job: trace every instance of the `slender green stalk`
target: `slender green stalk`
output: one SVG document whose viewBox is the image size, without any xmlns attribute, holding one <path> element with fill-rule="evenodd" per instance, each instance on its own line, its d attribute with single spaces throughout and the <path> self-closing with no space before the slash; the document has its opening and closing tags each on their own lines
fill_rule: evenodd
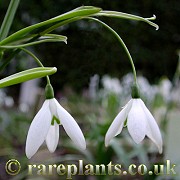
<svg viewBox="0 0 180 180">
<path fill-rule="evenodd" d="M 127 55 L 132 67 L 134 78 L 135 84 L 137 84 L 136 70 L 134 65 L 133 60 L 129 51 L 127 47 L 122 39 L 116 32 L 116 31 L 109 26 L 105 23 L 98 19 L 90 17 L 86 17 L 86 19 L 88 19 L 93 20 L 101 24 L 113 33 L 114 36 L 115 34 L 115 36 L 121 44 L 123 47 Z"/>
<path fill-rule="evenodd" d="M 24 48 L 19 48 L 31 56 L 36 62 L 39 66 L 44 67 L 40 60 L 31 52 L 28 50 Z"/>
<path fill-rule="evenodd" d="M 47 84 L 49 84 L 50 86 L 51 82 L 50 84 L 50 80 L 49 76 L 46 76 Z"/>
<path fill-rule="evenodd" d="M 16 49 L 14 51 L 10 52 L 8 57 L 5 59 L 2 60 L 4 61 L 0 63 L 0 71 L 2 71 L 10 62 L 14 57 L 14 56 L 18 54 L 21 50 L 20 48 Z M 39 38 L 39 35 L 36 35 L 36 36 L 31 39 L 32 40 L 27 41 L 27 43 L 31 42 Z M 4 40 L 0 42 L 0 44 L 4 41 Z M 6 40 L 8 38 L 7 36 Z"/>
<path fill-rule="evenodd" d="M 20 1 L 21 0 L 11 0 L 11 2 L 10 3 L 7 11 L 5 17 L 1 26 L 0 33 L 0 41 L 7 37 L 10 28 L 15 14 Z"/>
<path fill-rule="evenodd" d="M 44 67 L 40 60 L 31 52 L 28 50 L 24 48 L 20 48 L 21 50 L 25 52 L 33 58 L 39 66 Z M 50 81 L 49 76 L 46 76 L 47 82 L 47 84 L 50 84 Z"/>
<path fill-rule="evenodd" d="M 1 58 L 3 59 L 0 59 L 1 60 L 0 63 L 0 72 L 9 64 L 13 57 L 14 57 L 21 51 L 18 49 L 16 49 L 7 53 L 9 53 L 9 56 L 5 59 Z"/>
</svg>

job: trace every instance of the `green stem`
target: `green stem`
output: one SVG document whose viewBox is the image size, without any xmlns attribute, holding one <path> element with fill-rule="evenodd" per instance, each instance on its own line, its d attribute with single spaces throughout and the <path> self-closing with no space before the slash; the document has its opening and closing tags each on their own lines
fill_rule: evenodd
<svg viewBox="0 0 180 180">
<path fill-rule="evenodd" d="M 49 76 L 46 76 L 47 84 L 45 89 L 46 99 L 50 99 L 54 98 L 54 91 L 52 86 L 50 82 Z M 28 50 L 24 48 L 19 48 L 28 54 L 36 61 L 39 66 L 44 67 L 40 60 L 31 52 Z"/>
<path fill-rule="evenodd" d="M 38 29 L 38 28 L 42 28 L 42 32 L 41 32 L 34 37 L 26 43 L 31 42 L 32 42 L 35 40 L 39 37 L 43 35 L 45 34 L 43 33 L 48 33 L 53 30 L 61 26 L 81 19 L 85 16 L 91 15 L 96 13 L 100 11 L 101 10 L 100 8 L 83 6 L 84 7 L 78 8 L 69 12 L 53 18 L 36 24 L 22 29 L 9 36 L 1 41 L 0 42 L 0 46 L 5 45 L 9 43 L 14 42 L 20 37 L 24 37 L 28 35 L 26 34 L 31 34 L 31 32 Z M 2 60 L 4 61 L 0 63 L 0 71 L 4 69 L 9 63 L 16 54 L 16 52 L 18 53 L 21 51 L 17 50 L 19 51 L 13 51 L 6 60 Z M 0 59 L 3 53 L 0 48 Z M 50 27 L 46 29 L 46 27 L 44 27 L 49 25 Z M 43 31 L 43 27 L 45 28 Z M 20 0 L 16 0 L 18 1 Z M 56 25 L 53 25 L 54 24 Z"/>
<path fill-rule="evenodd" d="M 30 55 L 36 62 L 39 66 L 44 67 L 40 60 L 31 52 L 28 50 L 24 48 L 20 48 L 20 49 Z M 50 81 L 49 76 L 46 76 L 47 84 L 51 84 Z"/>
<path fill-rule="evenodd" d="M 51 85 L 49 84 L 51 84 L 50 81 L 49 76 L 46 76 L 47 84 Z"/>
<path fill-rule="evenodd" d="M 129 51 L 127 47 L 122 39 L 116 32 L 116 31 L 109 26 L 105 23 L 98 19 L 90 17 L 86 17 L 86 19 L 94 20 L 95 21 L 101 24 L 113 33 L 114 36 L 115 34 L 115 36 L 121 44 L 123 47 L 127 55 L 132 67 L 134 78 L 135 83 L 137 86 L 137 81 L 136 70 L 134 65 L 133 60 Z"/>
<path fill-rule="evenodd" d="M 19 48 L 31 56 L 36 62 L 39 66 L 44 67 L 40 60 L 31 52 L 28 50 L 24 48 Z"/>
<path fill-rule="evenodd" d="M 9 64 L 13 57 L 15 57 L 20 51 L 20 49 L 14 49 L 16 50 L 11 50 L 9 53 L 8 51 L 9 55 L 7 58 L 8 59 L 2 59 L 0 62 L 0 71 L 1 71 Z"/>
<path fill-rule="evenodd" d="M 9 58 L 8 56 L 5 60 L 4 58 L 3 60 L 0 64 L 0 71 L 2 71 L 10 62 L 14 57 L 14 56 L 18 54 L 21 50 L 19 47 L 18 49 L 16 49 L 10 53 L 9 54 Z M 33 42 L 35 40 L 40 36 L 38 35 L 34 37 L 30 40 L 26 42 L 28 43 L 31 42 Z M 1 40 L 0 44 L 2 42 Z"/>
<path fill-rule="evenodd" d="M 0 33 L 0 41 L 7 37 L 8 34 L 12 23 L 14 18 L 14 16 L 16 12 L 17 8 L 19 4 L 20 0 L 11 0 L 11 2 L 10 3 L 7 11 L 5 17 L 1 26 Z"/>
</svg>

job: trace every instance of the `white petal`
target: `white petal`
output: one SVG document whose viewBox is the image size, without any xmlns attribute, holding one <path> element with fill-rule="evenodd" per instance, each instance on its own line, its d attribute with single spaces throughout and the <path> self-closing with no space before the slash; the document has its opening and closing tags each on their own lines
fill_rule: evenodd
<svg viewBox="0 0 180 180">
<path fill-rule="evenodd" d="M 46 100 L 43 105 L 39 112 L 37 113 L 32 122 L 29 129 L 26 142 L 26 156 L 30 159 L 37 151 L 44 141 L 47 135 L 49 128 L 51 124 L 51 114 L 49 108 L 49 102 L 50 101 Z"/>
<path fill-rule="evenodd" d="M 57 107 L 57 111 L 58 117 L 61 123 L 69 137 L 70 137 L 75 144 L 76 145 L 80 148 L 84 150 L 85 148 L 86 150 L 86 144 L 84 136 L 80 128 L 72 116 L 56 101 L 58 100 L 55 100 Z"/>
<path fill-rule="evenodd" d="M 112 123 L 107 132 L 105 138 L 105 146 L 108 146 L 110 141 L 111 141 L 112 138 L 119 134 L 120 134 L 120 133 L 122 130 L 124 124 L 124 120 L 125 121 L 130 110 L 132 105 L 132 100 L 130 100 L 126 105 L 115 118 Z"/>
<path fill-rule="evenodd" d="M 59 116 L 57 114 L 57 109 L 56 100 L 57 99 L 53 98 L 49 100 L 49 103 L 51 114 L 57 116 L 55 117 Z"/>
<path fill-rule="evenodd" d="M 146 132 L 146 116 L 143 110 L 140 105 L 139 100 L 141 99 L 133 99 L 133 102 L 132 107 L 128 115 L 127 125 L 128 129 L 129 132 L 134 141 L 138 144 L 139 143 L 144 139 Z"/>
<path fill-rule="evenodd" d="M 59 138 L 59 125 L 55 122 L 54 121 L 54 125 L 51 125 L 48 132 L 46 139 L 46 143 L 48 148 L 51 153 L 53 153 L 56 149 L 58 144 Z"/>
<path fill-rule="evenodd" d="M 163 145 L 161 134 L 158 126 L 154 118 L 150 112 L 147 108 L 142 100 L 141 101 L 140 103 L 143 110 L 146 115 L 147 121 L 147 133 L 146 133 L 149 138 L 155 143 L 159 150 L 159 153 L 162 153 L 162 143 Z"/>
</svg>

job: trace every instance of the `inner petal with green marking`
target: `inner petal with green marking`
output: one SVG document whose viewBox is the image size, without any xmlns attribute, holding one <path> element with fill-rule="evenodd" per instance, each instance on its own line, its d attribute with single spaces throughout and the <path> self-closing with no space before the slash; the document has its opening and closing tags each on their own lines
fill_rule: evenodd
<svg viewBox="0 0 180 180">
<path fill-rule="evenodd" d="M 55 120 L 57 124 L 61 125 L 61 123 L 59 119 L 55 116 L 53 115 L 51 123 L 52 126 L 53 124 L 54 126 Z"/>
</svg>

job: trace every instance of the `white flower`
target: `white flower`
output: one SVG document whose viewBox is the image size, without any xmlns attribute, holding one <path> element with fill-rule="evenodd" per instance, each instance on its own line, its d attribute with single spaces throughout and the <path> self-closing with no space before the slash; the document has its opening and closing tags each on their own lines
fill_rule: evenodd
<svg viewBox="0 0 180 180">
<path fill-rule="evenodd" d="M 102 83 L 104 88 L 107 92 L 115 93 L 116 94 L 120 94 L 122 91 L 122 87 L 119 80 L 117 79 L 119 78 L 111 78 L 110 76 L 106 75 L 104 75 L 102 79 Z"/>
<path fill-rule="evenodd" d="M 81 130 L 78 125 L 74 119 L 58 102 L 55 98 L 51 98 L 53 99 L 47 99 L 38 113 L 37 113 L 32 122 L 29 129 L 26 142 L 26 154 L 28 158 L 31 158 L 37 151 L 44 141 L 46 141 L 47 146 L 50 152 L 54 152 L 58 144 L 59 136 L 59 124 L 63 126 L 65 130 L 68 135 L 77 146 L 82 149 L 86 149 L 86 144 L 85 139 Z"/>
<path fill-rule="evenodd" d="M 121 133 L 125 121 L 127 118 L 127 127 L 130 134 L 133 139 L 137 144 L 141 142 L 145 137 L 146 134 L 154 143 L 155 143 L 159 150 L 159 153 L 162 153 L 162 139 L 160 131 L 158 126 L 155 120 L 152 115 L 147 108 L 144 103 L 140 98 L 136 99 L 131 99 L 122 110 L 116 117 L 109 128 L 106 134 L 105 139 L 105 146 L 108 146 L 111 139 Z"/>
<path fill-rule="evenodd" d="M 171 100 L 170 97 L 172 85 L 171 81 L 167 79 L 163 79 L 160 83 L 159 89 L 160 95 L 161 93 L 163 97 L 166 102 L 170 101 Z"/>
</svg>

